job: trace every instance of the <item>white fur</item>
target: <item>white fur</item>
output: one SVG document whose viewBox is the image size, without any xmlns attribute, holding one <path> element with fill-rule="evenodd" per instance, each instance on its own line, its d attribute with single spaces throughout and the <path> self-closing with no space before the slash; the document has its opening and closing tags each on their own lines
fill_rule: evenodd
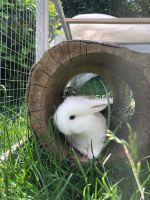
<svg viewBox="0 0 150 200">
<path fill-rule="evenodd" d="M 79 96 L 72 96 L 65 99 L 63 103 L 59 106 L 54 115 L 54 122 L 57 127 L 59 131 L 63 133 L 70 144 L 79 151 L 90 159 L 94 157 L 98 157 L 103 147 L 103 143 L 105 139 L 105 134 L 107 129 L 105 117 L 104 119 L 103 115 L 98 112 L 106 108 L 108 104 L 108 102 L 112 103 L 112 99 L 110 97 L 109 100 L 106 98 L 99 99 L 91 97 Z M 75 119 L 69 119 L 70 116 L 75 116 Z"/>
</svg>

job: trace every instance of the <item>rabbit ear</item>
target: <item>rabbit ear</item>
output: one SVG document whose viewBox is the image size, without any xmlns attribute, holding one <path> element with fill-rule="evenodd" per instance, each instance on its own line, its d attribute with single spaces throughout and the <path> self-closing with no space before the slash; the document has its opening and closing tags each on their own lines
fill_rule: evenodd
<svg viewBox="0 0 150 200">
<path fill-rule="evenodd" d="M 107 107 L 107 104 L 104 104 L 100 105 L 96 105 L 91 107 L 90 109 L 92 113 L 93 113 L 99 112 L 103 110 Z"/>
<path fill-rule="evenodd" d="M 90 105 L 90 109 L 92 113 L 99 112 L 105 109 L 108 105 L 108 104 L 112 104 L 113 103 L 113 99 L 111 98 L 102 98 L 100 99 L 89 99 Z"/>
</svg>

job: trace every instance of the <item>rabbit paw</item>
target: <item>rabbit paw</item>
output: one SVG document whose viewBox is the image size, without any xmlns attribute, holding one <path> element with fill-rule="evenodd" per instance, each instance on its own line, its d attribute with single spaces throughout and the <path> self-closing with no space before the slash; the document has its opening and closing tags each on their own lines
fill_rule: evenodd
<svg viewBox="0 0 150 200">
<path fill-rule="evenodd" d="M 89 147 L 87 157 L 90 159 L 97 158 L 98 157 L 100 152 L 93 149 L 93 150 L 90 148 Z"/>
<path fill-rule="evenodd" d="M 77 148 L 80 153 L 86 156 L 87 156 L 88 152 L 87 149 L 80 146 Z"/>
</svg>

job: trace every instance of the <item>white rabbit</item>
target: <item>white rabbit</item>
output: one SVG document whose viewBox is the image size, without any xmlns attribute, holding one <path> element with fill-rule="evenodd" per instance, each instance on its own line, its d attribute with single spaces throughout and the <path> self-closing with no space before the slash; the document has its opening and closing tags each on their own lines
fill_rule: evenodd
<svg viewBox="0 0 150 200">
<path fill-rule="evenodd" d="M 58 108 L 54 114 L 54 122 L 57 127 L 61 133 L 62 132 L 65 135 L 68 142 L 75 148 L 84 155 L 85 155 L 90 159 L 94 157 L 98 157 L 103 147 L 103 143 L 105 139 L 106 129 L 107 131 L 106 121 L 102 114 L 98 112 L 101 111 L 107 107 L 108 103 L 113 103 L 113 102 L 112 98 L 103 98 L 99 99 L 95 97 L 85 96 L 69 96 L 71 97 L 67 97 L 64 101 Z"/>
</svg>

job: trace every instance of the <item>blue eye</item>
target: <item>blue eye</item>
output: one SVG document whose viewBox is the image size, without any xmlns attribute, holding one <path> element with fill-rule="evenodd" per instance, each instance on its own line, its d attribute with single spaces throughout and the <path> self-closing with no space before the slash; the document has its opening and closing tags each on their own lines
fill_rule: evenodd
<svg viewBox="0 0 150 200">
<path fill-rule="evenodd" d="M 75 119 L 77 117 L 74 115 L 72 115 L 68 118 L 71 120 Z"/>
</svg>

